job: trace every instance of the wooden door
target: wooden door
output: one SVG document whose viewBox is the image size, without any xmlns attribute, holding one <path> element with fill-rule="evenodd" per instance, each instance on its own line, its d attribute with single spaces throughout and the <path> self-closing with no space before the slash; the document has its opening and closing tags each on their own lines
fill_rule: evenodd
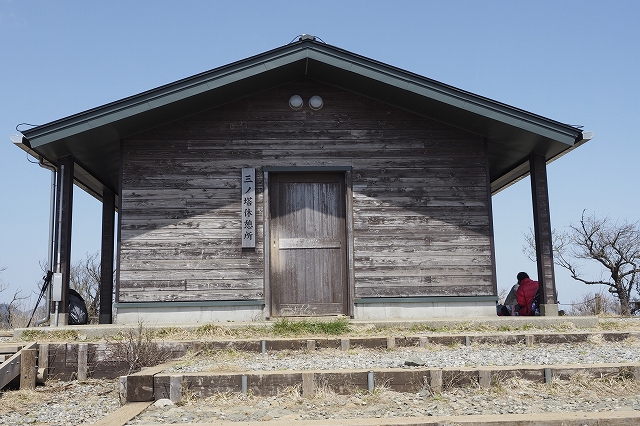
<svg viewBox="0 0 640 426">
<path fill-rule="evenodd" d="M 341 173 L 272 173 L 269 178 L 270 230 L 270 266 L 271 316 L 298 316 L 347 314 L 348 289 L 347 285 L 345 203 L 345 176 Z"/>
</svg>

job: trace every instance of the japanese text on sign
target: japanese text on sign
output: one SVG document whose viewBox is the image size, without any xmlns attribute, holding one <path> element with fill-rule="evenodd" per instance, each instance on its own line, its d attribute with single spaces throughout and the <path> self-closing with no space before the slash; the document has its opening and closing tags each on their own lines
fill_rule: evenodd
<svg viewBox="0 0 640 426">
<path fill-rule="evenodd" d="M 242 248 L 255 248 L 255 236 L 256 232 L 255 215 L 255 168 L 242 168 L 242 193 L 241 197 L 242 219 Z"/>
</svg>

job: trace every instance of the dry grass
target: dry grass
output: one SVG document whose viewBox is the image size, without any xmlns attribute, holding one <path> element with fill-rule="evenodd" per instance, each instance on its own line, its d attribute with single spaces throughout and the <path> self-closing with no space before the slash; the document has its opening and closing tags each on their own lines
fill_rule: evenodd
<svg viewBox="0 0 640 426">
<path fill-rule="evenodd" d="M 155 366 L 167 361 L 171 355 L 170 350 L 163 345 L 158 343 L 154 339 L 155 335 L 153 331 L 147 328 L 141 321 L 136 329 L 129 329 L 122 331 L 118 339 L 107 339 L 106 341 L 108 350 L 110 354 L 110 358 L 117 361 L 124 362 L 129 366 L 129 374 L 139 371 L 144 367 Z"/>
<path fill-rule="evenodd" d="M 640 382 L 634 380 L 626 374 L 611 375 L 595 378 L 587 374 L 576 374 L 569 380 L 563 380 L 553 379 L 549 386 L 551 393 L 555 395 L 562 394 L 569 394 L 579 398 L 602 398 L 614 396 L 639 394 L 640 390 Z"/>
<path fill-rule="evenodd" d="M 224 392 L 216 393 L 203 399 L 195 398 L 184 399 L 182 405 L 195 405 L 221 408 L 230 407 L 236 407 L 244 405 L 254 406 L 258 401 L 263 401 L 267 398 L 253 395 L 250 390 L 247 395 L 236 392 Z M 294 405 L 302 403 L 301 389 L 301 385 L 291 386 L 283 388 L 275 398 L 268 398 L 269 403 L 272 405 Z"/>
<path fill-rule="evenodd" d="M 561 380 L 554 377 L 549 385 L 517 377 L 511 377 L 503 379 L 493 378 L 491 388 L 487 390 L 477 388 L 477 392 L 487 392 L 498 395 L 508 395 L 522 399 L 538 399 L 544 396 L 571 398 L 578 400 L 583 399 L 597 400 L 606 398 L 640 394 L 640 382 L 634 380 L 627 374 L 620 374 L 598 377 L 594 377 L 588 374 L 581 373 L 573 375 L 570 380 Z"/>
<path fill-rule="evenodd" d="M 52 331 L 36 329 L 30 329 L 22 332 L 20 339 L 24 341 L 46 341 L 50 342 L 71 341 L 81 340 L 82 338 L 77 330 L 54 330 Z"/>
<path fill-rule="evenodd" d="M 241 364 L 243 360 L 252 359 L 255 355 L 249 352 L 245 352 L 232 349 L 222 349 L 224 350 L 201 351 L 194 353 L 189 353 L 184 356 L 179 363 L 172 367 L 171 371 L 180 371 L 181 368 L 189 367 L 195 365 L 206 365 L 207 367 L 201 371 L 206 372 L 232 372 L 244 370 Z"/>
<path fill-rule="evenodd" d="M 41 404 L 50 400 L 54 397 L 54 393 L 45 392 L 33 390 L 15 390 L 11 391 L 0 392 L 0 416 L 3 414 L 8 414 L 14 412 L 23 412 L 28 411 L 28 407 L 38 404 Z"/>
<path fill-rule="evenodd" d="M 603 336 L 600 334 L 592 334 L 587 337 L 587 342 L 595 346 L 602 346 L 602 345 L 607 343 Z"/>
<path fill-rule="evenodd" d="M 463 322 L 453 326 L 436 326 L 425 324 L 418 324 L 411 326 L 377 326 L 373 324 L 348 324 L 345 319 L 334 320 L 335 326 L 330 333 L 320 328 L 331 326 L 331 321 L 324 321 L 316 327 L 319 331 L 314 333 L 304 321 L 287 320 L 284 328 L 286 337 L 307 337 L 315 335 L 338 335 L 358 337 L 379 337 L 392 335 L 441 334 L 534 332 L 565 332 L 579 331 L 570 317 L 566 317 L 566 321 L 555 325 L 544 326 L 533 323 L 526 323 L 519 326 L 509 324 L 499 325 L 489 325 L 479 322 Z M 148 331 L 155 339 L 183 341 L 188 340 L 238 339 L 250 339 L 282 337 L 282 328 L 271 327 L 275 324 L 234 327 L 223 323 L 209 323 L 190 330 L 177 326 L 157 328 L 147 327 Z M 117 340 L 123 336 L 106 336 L 102 339 L 94 338 L 88 339 L 76 330 L 54 330 L 33 329 L 22 332 L 21 341 L 78 341 Z M 586 331 L 594 332 L 603 331 L 636 332 L 640 331 L 640 318 L 600 317 L 598 325 Z"/>
</svg>

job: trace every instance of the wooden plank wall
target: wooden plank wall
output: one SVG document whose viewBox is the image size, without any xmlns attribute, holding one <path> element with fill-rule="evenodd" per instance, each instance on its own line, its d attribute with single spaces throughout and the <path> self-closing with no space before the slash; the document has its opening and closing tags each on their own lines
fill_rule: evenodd
<svg viewBox="0 0 640 426">
<path fill-rule="evenodd" d="M 122 195 L 119 302 L 141 301 L 263 299 L 263 187 L 261 166 L 353 166 L 353 172 L 355 297 L 404 296 L 493 295 L 491 256 L 490 204 L 483 138 L 343 90 L 303 79 L 140 134 L 124 141 Z M 240 168 L 257 167 L 257 250 L 241 251 Z M 319 94 L 324 100 L 324 109 L 314 112 L 307 107 L 310 96 Z M 302 96 L 306 105 L 296 112 L 290 109 L 287 101 L 294 93 Z"/>
</svg>

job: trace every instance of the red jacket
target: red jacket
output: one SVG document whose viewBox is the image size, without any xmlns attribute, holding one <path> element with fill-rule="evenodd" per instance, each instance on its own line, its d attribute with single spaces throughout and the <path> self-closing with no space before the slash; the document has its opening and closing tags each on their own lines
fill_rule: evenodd
<svg viewBox="0 0 640 426">
<path fill-rule="evenodd" d="M 534 281 L 529 278 L 524 278 L 521 282 L 516 294 L 516 298 L 517 302 L 520 307 L 518 314 L 521 316 L 535 315 L 534 314 L 531 309 L 531 306 L 539 287 L 538 281 Z"/>
</svg>

